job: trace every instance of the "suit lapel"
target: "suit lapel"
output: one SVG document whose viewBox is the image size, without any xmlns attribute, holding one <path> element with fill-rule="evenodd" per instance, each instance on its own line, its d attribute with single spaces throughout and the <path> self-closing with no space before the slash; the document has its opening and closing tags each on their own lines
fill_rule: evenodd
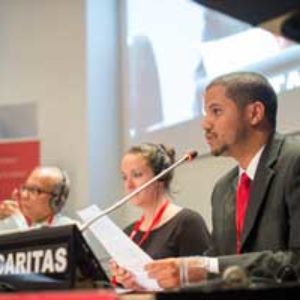
<svg viewBox="0 0 300 300">
<path fill-rule="evenodd" d="M 266 194 L 269 186 L 274 175 L 273 167 L 277 160 L 279 153 L 283 140 L 279 135 L 275 135 L 275 137 L 270 139 L 270 142 L 266 146 L 263 152 L 258 165 L 254 180 L 251 187 L 250 197 L 245 219 L 244 228 L 241 238 L 241 248 L 243 245 L 247 239 L 256 221 L 261 206 L 266 198 Z"/>
<path fill-rule="evenodd" d="M 238 177 L 238 166 L 232 170 L 232 172 L 228 178 L 228 182 L 229 188 L 227 188 L 226 193 L 222 196 L 223 201 L 222 214 L 223 218 L 222 219 L 222 236 L 221 240 L 223 240 L 222 251 L 225 254 L 234 253 L 236 248 L 236 238 L 235 215 L 235 201 L 236 203 L 235 197 L 236 191 L 235 193 Z M 223 238 L 226 237 L 226 239 Z"/>
</svg>

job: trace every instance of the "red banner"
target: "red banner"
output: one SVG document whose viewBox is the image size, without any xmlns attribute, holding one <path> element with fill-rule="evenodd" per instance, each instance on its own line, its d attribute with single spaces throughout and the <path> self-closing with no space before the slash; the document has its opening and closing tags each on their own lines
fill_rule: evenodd
<svg viewBox="0 0 300 300">
<path fill-rule="evenodd" d="M 30 140 L 8 141 L 2 140 L 0 143 L 0 201 L 11 197 L 11 194 L 14 188 L 18 187 L 24 182 L 28 175 L 34 168 L 40 164 L 40 142 L 36 140 Z"/>
</svg>

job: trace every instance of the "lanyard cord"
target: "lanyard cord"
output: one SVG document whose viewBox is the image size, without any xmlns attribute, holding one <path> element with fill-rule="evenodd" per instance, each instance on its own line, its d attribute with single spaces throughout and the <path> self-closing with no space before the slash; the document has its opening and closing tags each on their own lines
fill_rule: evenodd
<svg viewBox="0 0 300 300">
<path fill-rule="evenodd" d="M 161 206 L 153 218 L 151 223 L 147 230 L 144 233 L 140 240 L 141 241 L 136 242 L 139 246 L 148 238 L 152 230 L 158 225 L 161 220 L 162 216 L 170 202 L 167 199 Z M 140 228 L 145 218 L 146 217 L 142 216 L 141 219 L 136 222 L 130 235 L 130 238 L 133 240 Z"/>
</svg>

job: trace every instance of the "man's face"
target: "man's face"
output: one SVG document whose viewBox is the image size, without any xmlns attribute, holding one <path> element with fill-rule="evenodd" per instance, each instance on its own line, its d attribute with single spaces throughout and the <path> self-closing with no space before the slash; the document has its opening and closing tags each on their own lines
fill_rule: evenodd
<svg viewBox="0 0 300 300">
<path fill-rule="evenodd" d="M 234 157 L 235 152 L 239 150 L 239 147 L 247 137 L 247 126 L 242 113 L 237 106 L 234 101 L 229 98 L 225 95 L 225 87 L 218 85 L 210 87 L 206 92 L 204 100 L 205 110 L 206 114 L 202 122 L 202 126 L 205 132 L 206 140 L 211 150 L 211 153 L 216 156 L 222 155 Z"/>
<path fill-rule="evenodd" d="M 45 177 L 40 169 L 37 169 L 32 172 L 21 189 L 20 194 L 20 207 L 23 214 L 32 221 L 35 222 L 41 221 L 52 215 L 52 211 L 49 204 L 49 201 L 52 196 L 53 182 L 48 178 L 50 177 Z"/>
</svg>

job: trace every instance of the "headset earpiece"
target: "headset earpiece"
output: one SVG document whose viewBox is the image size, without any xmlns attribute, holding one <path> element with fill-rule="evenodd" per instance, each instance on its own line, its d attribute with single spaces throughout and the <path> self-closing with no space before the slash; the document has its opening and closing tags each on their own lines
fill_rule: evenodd
<svg viewBox="0 0 300 300">
<path fill-rule="evenodd" d="M 69 193 L 70 185 L 70 181 L 66 173 L 67 172 L 61 171 L 62 176 L 62 180 L 54 186 L 53 191 L 53 195 L 50 200 L 50 206 L 54 214 L 58 213 L 66 203 Z"/>
<path fill-rule="evenodd" d="M 171 165 L 171 161 L 169 156 L 165 148 L 161 145 L 155 145 L 156 147 L 156 161 L 154 169 L 155 176 L 156 175 L 160 173 L 166 169 Z M 158 180 L 164 182 L 166 179 L 166 177 L 164 176 Z"/>
</svg>

